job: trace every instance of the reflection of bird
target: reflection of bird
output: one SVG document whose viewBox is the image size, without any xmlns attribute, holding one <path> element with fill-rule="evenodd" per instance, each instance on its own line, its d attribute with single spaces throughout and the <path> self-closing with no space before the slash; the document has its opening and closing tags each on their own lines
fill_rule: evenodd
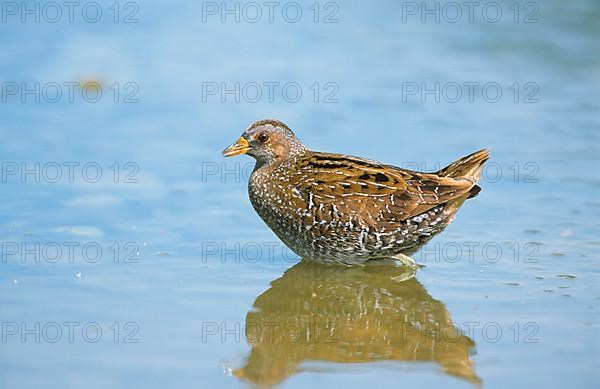
<svg viewBox="0 0 600 389">
<path fill-rule="evenodd" d="M 461 159 L 435 173 L 423 173 L 411 171 L 369 160 L 351 156 L 309 151 L 283 122 L 265 119 L 251 125 L 237 142 L 226 149 L 222 154 L 229 156 L 246 153 L 258 160 L 249 182 L 249 197 L 258 214 L 283 242 L 301 257 L 324 261 L 347 263 L 361 263 L 371 259 L 392 257 L 402 253 L 409 253 L 443 230 L 451 221 L 464 200 L 477 194 L 480 189 L 477 184 L 483 164 L 488 158 L 488 151 L 482 150 Z"/>
<path fill-rule="evenodd" d="M 271 288 L 258 297 L 246 318 L 246 337 L 252 348 L 245 365 L 234 372 L 236 376 L 262 386 L 275 385 L 301 370 L 301 363 L 308 361 L 322 361 L 344 363 L 359 363 L 388 360 L 396 361 L 437 362 L 445 373 L 479 385 L 481 381 L 474 371 L 469 356 L 475 344 L 455 327 L 443 303 L 432 298 L 418 281 L 405 273 L 411 269 L 385 263 L 340 269 L 334 266 L 304 261 L 292 267 L 280 278 L 273 282 Z"/>
</svg>

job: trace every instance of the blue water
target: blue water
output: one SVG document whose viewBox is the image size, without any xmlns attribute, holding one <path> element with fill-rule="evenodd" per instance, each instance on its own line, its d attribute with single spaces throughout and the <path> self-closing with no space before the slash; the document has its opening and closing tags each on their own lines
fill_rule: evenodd
<svg viewBox="0 0 600 389">
<path fill-rule="evenodd" d="M 295 7 L 280 2 L 270 23 L 265 5 L 258 21 L 246 2 L 239 4 L 240 22 L 217 2 L 119 3 L 117 16 L 111 2 L 98 2 L 103 17 L 95 23 L 77 7 L 72 24 L 65 9 L 56 23 L 40 19 L 3 9 L 0 40 L 2 190 L 0 194 L 0 306 L 1 312 L 0 387 L 233 387 L 274 384 L 289 388 L 310 386 L 447 387 L 595 387 L 599 381 L 600 282 L 599 241 L 600 83 L 600 5 L 592 0 L 571 4 L 556 0 L 528 3 L 501 2 L 502 16 L 495 22 L 492 8 L 484 18 L 477 7 L 471 24 L 466 13 L 454 24 L 450 8 L 437 21 L 411 4 L 391 1 L 320 3 L 298 2 L 303 15 L 293 24 Z M 338 271 L 307 266 L 281 245 L 252 210 L 245 191 L 251 160 L 247 157 L 224 160 L 219 153 L 253 121 L 267 117 L 283 120 L 313 149 L 358 155 L 413 169 L 431 171 L 484 146 L 492 151 L 479 196 L 464 205 L 451 227 L 412 257 L 424 266 L 407 282 L 396 268 Z M 281 325 L 267 338 L 258 341 L 245 333 L 250 324 L 266 331 L 268 323 Z M 330 331 L 330 343 L 313 338 L 318 331 Z M 300 339 L 280 331 L 285 327 L 301 334 Z M 72 103 L 65 83 L 74 83 Z M 92 103 L 98 85 L 103 95 Z M 456 341 L 439 326 L 459 335 Z"/>
</svg>

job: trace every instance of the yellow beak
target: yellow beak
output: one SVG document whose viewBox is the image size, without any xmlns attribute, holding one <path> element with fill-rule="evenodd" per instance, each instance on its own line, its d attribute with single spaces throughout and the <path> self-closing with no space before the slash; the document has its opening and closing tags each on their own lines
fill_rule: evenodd
<svg viewBox="0 0 600 389">
<path fill-rule="evenodd" d="M 250 147 L 249 143 L 242 137 L 240 137 L 235 143 L 226 148 L 223 152 L 223 156 L 228 157 L 247 153 Z"/>
</svg>

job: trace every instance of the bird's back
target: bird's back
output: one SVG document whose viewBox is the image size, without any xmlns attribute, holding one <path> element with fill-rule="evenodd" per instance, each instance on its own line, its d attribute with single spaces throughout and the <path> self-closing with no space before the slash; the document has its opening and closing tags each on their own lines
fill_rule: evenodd
<svg viewBox="0 0 600 389">
<path fill-rule="evenodd" d="M 436 173 L 425 173 L 412 171 L 358 157 L 311 151 L 279 165 L 257 170 L 250 181 L 250 197 L 257 212 L 275 233 L 299 255 L 339 261 L 385 257 L 412 250 L 443 230 L 452 219 L 456 211 L 465 200 L 477 191 L 475 183 L 479 177 L 482 165 L 488 157 L 487 151 L 483 150 L 460 159 Z"/>
</svg>

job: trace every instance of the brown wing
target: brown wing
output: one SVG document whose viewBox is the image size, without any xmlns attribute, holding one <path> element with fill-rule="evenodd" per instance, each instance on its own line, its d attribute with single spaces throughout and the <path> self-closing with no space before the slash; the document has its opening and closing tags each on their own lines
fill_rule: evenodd
<svg viewBox="0 0 600 389">
<path fill-rule="evenodd" d="M 466 195 L 474 184 L 467 180 L 442 177 L 432 174 L 415 172 L 357 157 L 335 154 L 313 152 L 298 163 L 298 169 L 290 181 L 291 185 L 306 198 L 308 208 L 320 208 L 321 212 L 336 213 L 338 218 L 349 220 L 357 216 L 369 226 L 376 226 L 381 222 L 400 221 L 420 214 L 436 206 Z"/>
</svg>

